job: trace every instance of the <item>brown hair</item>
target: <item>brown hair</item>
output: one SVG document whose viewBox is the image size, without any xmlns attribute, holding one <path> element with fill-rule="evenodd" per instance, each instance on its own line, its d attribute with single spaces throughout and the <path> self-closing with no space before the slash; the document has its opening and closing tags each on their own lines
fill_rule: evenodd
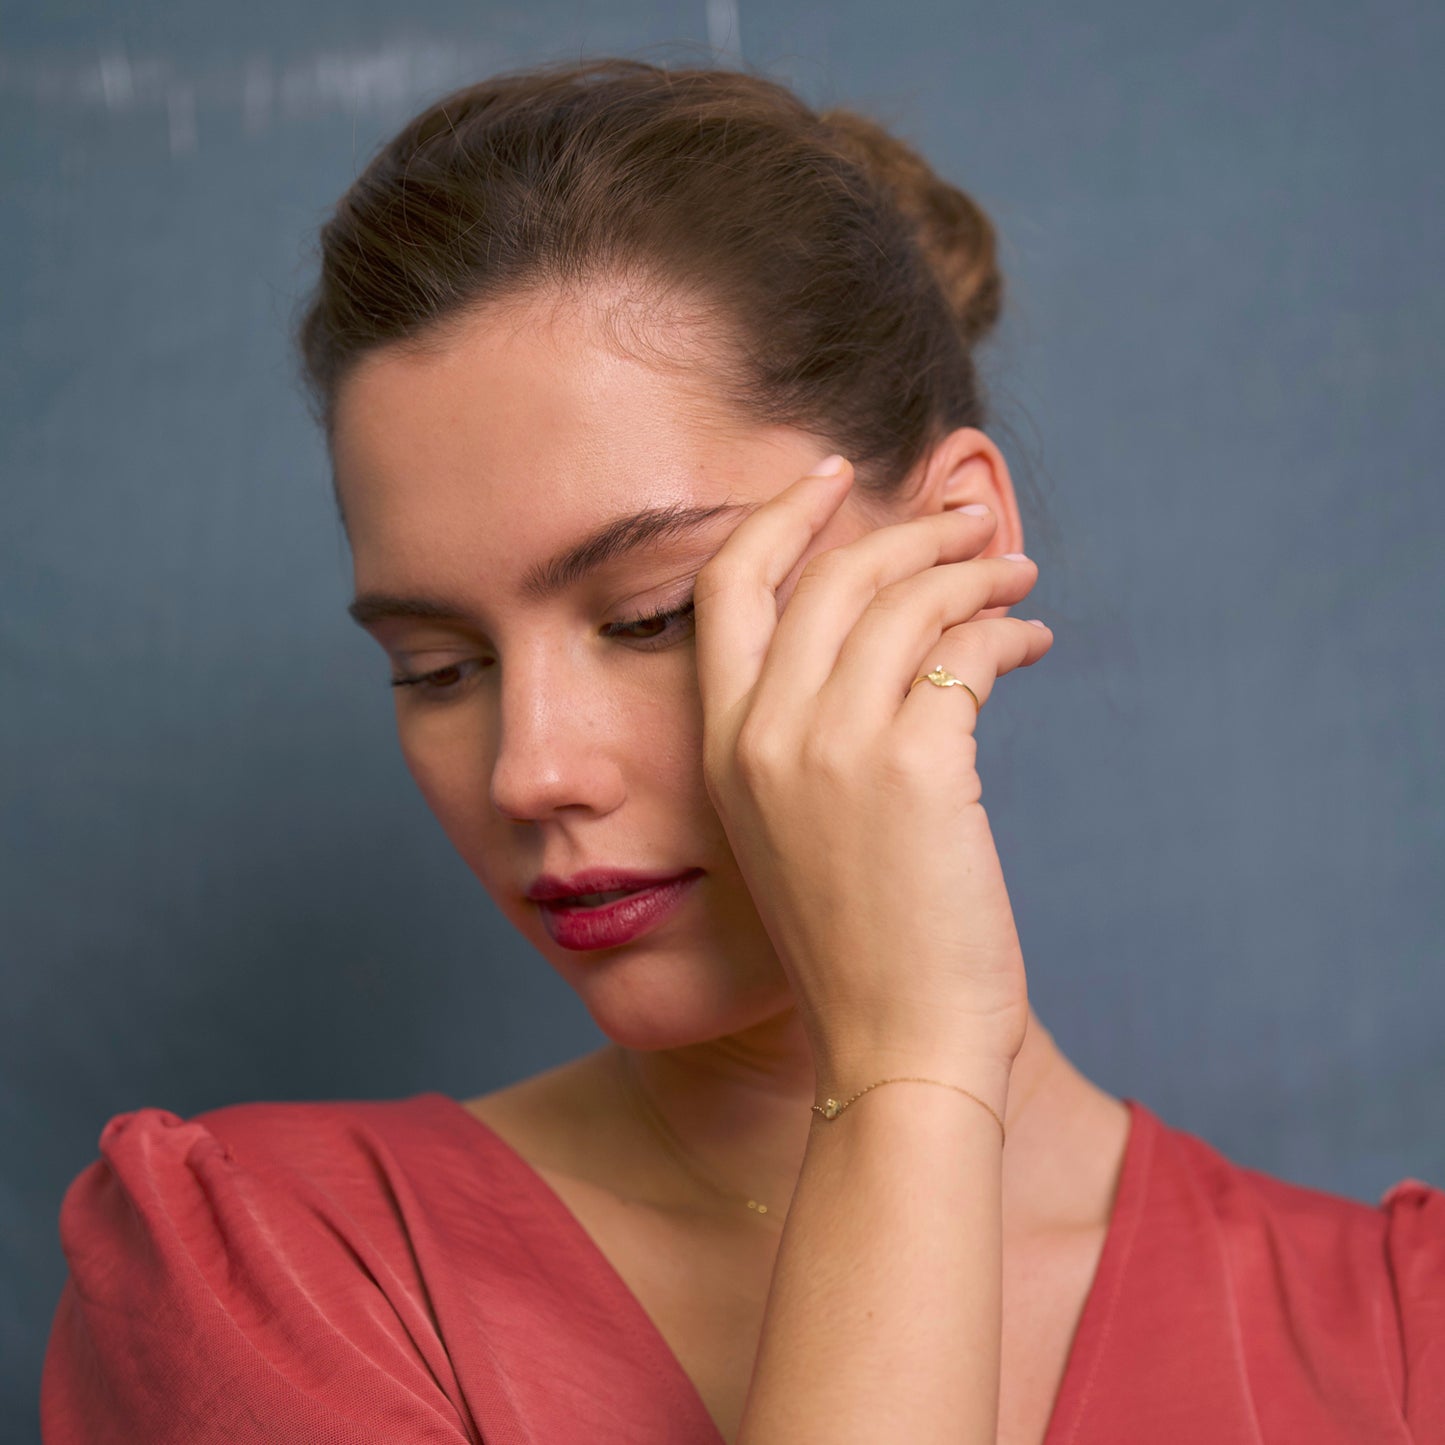
<svg viewBox="0 0 1445 1445">
<path fill-rule="evenodd" d="M 732 402 L 757 423 L 795 426 L 823 438 L 855 463 L 863 496 L 887 497 L 947 430 L 984 423 L 984 402 L 970 352 L 999 316 L 1002 286 L 991 223 L 969 196 L 938 178 L 915 151 L 863 116 L 840 110 L 814 111 L 786 87 L 742 71 L 702 68 L 668 70 L 636 60 L 604 59 L 502 74 L 448 94 L 417 116 L 381 148 L 339 202 L 320 234 L 320 277 L 298 324 L 296 338 L 314 415 L 330 439 L 338 387 L 365 353 L 389 345 L 431 347 L 480 305 L 613 276 L 640 278 L 654 296 L 674 294 L 704 303 L 703 315 L 717 317 L 717 378 Z"/>
</svg>

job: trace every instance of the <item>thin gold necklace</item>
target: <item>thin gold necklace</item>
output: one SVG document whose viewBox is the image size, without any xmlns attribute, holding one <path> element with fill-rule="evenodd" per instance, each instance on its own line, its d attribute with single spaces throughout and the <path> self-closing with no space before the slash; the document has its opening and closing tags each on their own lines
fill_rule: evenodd
<svg viewBox="0 0 1445 1445">
<path fill-rule="evenodd" d="M 619 1063 L 623 1078 L 625 1091 L 632 1095 L 642 1112 L 644 1119 L 667 1151 L 681 1167 L 715 1194 L 745 1205 L 756 1214 L 786 1221 L 787 1210 L 780 1214 L 754 1198 L 736 1194 L 722 1188 L 691 1160 L 664 1119 L 634 1077 L 627 1049 L 618 1049 Z M 1055 1055 L 1049 1061 L 1029 1092 L 1014 1111 L 1014 1123 L 1042 1086 L 1056 1061 Z"/>
<path fill-rule="evenodd" d="M 736 1194 L 722 1188 L 690 1159 L 660 1113 L 648 1098 L 634 1076 L 627 1050 L 619 1049 L 620 1061 L 626 1089 L 634 1097 L 642 1112 L 645 1120 L 668 1152 L 691 1176 L 717 1195 L 746 1205 L 749 1210 L 761 1216 L 767 1216 L 786 1222 L 786 1210 L 780 1214 L 754 1198 Z"/>
</svg>

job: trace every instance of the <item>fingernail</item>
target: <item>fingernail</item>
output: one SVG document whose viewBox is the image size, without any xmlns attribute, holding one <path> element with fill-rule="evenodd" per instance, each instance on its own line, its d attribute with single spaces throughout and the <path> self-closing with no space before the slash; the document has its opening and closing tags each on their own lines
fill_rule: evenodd
<svg viewBox="0 0 1445 1445">
<path fill-rule="evenodd" d="M 1035 618 L 1033 619 L 1025 619 L 1029 624 L 1038 627 L 1047 629 L 1047 625 L 1040 619 Z"/>
<path fill-rule="evenodd" d="M 1020 553 L 1001 554 L 1005 560 L 1012 560 L 1025 561 L 1029 560 L 1026 554 Z"/>
<path fill-rule="evenodd" d="M 819 477 L 828 477 L 835 476 L 841 473 L 846 465 L 846 459 L 841 455 L 835 454 L 822 460 L 813 467 L 809 475 Z"/>
<path fill-rule="evenodd" d="M 987 515 L 990 509 L 985 504 L 979 503 L 974 503 L 963 506 L 958 509 L 961 513 L 972 515 Z"/>
</svg>

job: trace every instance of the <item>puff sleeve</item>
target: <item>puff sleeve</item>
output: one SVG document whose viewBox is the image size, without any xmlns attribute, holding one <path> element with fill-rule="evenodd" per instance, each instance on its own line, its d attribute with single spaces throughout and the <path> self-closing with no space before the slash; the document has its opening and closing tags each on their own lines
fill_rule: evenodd
<svg viewBox="0 0 1445 1445">
<path fill-rule="evenodd" d="M 44 1445 L 194 1445 L 198 1442 L 304 1442 L 308 1445 L 456 1445 L 481 1441 L 455 1382 L 424 1293 L 408 1274 L 405 1251 L 368 1228 L 303 1170 L 291 1171 L 261 1152 L 243 1160 L 204 1123 L 154 1108 L 112 1118 L 101 1135 L 100 1157 L 72 1182 L 61 1208 L 60 1231 L 70 1273 L 54 1317 L 42 1380 L 41 1419 Z"/>
<path fill-rule="evenodd" d="M 1380 1201 L 1386 1220 L 1386 1253 L 1398 1310 L 1404 1365 L 1404 1413 L 1411 1439 L 1421 1445 L 1445 1445 L 1445 1192 L 1409 1178 L 1394 1186 Z"/>
</svg>

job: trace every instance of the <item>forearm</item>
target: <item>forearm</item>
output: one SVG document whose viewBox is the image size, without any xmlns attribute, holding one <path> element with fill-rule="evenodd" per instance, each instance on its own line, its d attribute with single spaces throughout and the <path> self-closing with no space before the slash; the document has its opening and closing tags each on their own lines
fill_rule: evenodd
<svg viewBox="0 0 1445 1445">
<path fill-rule="evenodd" d="M 979 1104 L 950 1089 L 913 1082 L 886 1084 L 863 1095 L 831 1122 L 816 1116 L 778 1252 L 753 1375 L 736 1445 L 993 1445 L 996 1433 L 1001 1307 L 1001 1147 L 999 1126 Z M 971 1080 L 953 1071 L 895 1068 L 868 1077 L 919 1074 L 963 1084 L 1003 1113 L 1008 1069 L 985 1070 Z"/>
</svg>

